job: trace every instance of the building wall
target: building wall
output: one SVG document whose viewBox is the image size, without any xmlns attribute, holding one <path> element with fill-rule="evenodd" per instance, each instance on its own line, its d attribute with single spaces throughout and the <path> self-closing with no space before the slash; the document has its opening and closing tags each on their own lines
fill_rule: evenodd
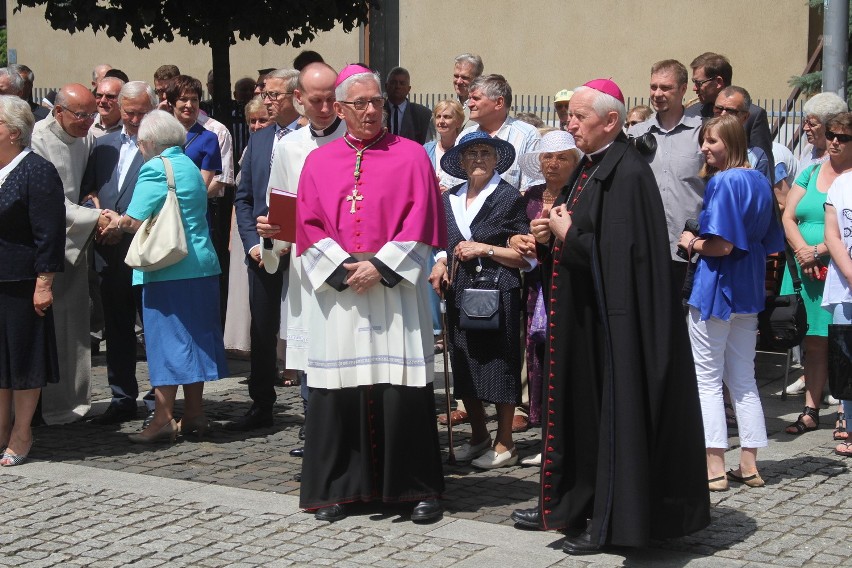
<svg viewBox="0 0 852 568">
<path fill-rule="evenodd" d="M 562 88 L 572 88 L 596 77 L 613 78 L 628 96 L 647 96 L 651 64 L 671 57 L 687 65 L 698 55 L 709 50 L 729 57 L 734 70 L 734 83 L 746 87 L 755 98 L 786 98 L 792 89 L 786 84 L 790 76 L 801 73 L 808 59 L 809 8 L 804 0 L 650 0 L 641 2 L 633 0 L 491 0 L 486 3 L 460 3 L 455 0 L 401 0 L 401 65 L 411 70 L 413 90 L 451 92 L 451 63 L 454 56 L 467 51 L 482 56 L 486 73 L 499 73 L 505 76 L 517 94 L 553 94 Z"/>
<path fill-rule="evenodd" d="M 807 61 L 811 13 L 804 0 L 719 0 L 710 3 L 697 0 L 539 0 L 535 1 L 493 0 L 483 3 L 460 3 L 456 0 L 400 0 L 400 64 L 411 71 L 413 92 L 451 93 L 452 57 L 467 50 L 483 56 L 486 71 L 504 74 L 517 94 L 551 95 L 561 88 L 571 88 L 595 77 L 612 77 L 628 96 L 646 97 L 650 65 L 657 60 L 675 58 L 687 65 L 696 55 L 709 50 L 728 55 L 734 68 L 734 82 L 746 87 L 755 98 L 786 98 L 791 90 L 786 80 L 802 71 Z M 93 64 L 108 63 L 125 71 L 133 79 L 150 80 L 156 67 L 167 62 L 177 64 L 183 72 L 204 79 L 212 64 L 208 46 L 193 46 L 181 39 L 140 51 L 127 41 L 119 43 L 102 33 L 82 32 L 73 35 L 52 30 L 43 18 L 43 8 L 25 8 L 21 13 L 12 14 L 13 1 L 8 7 L 8 47 L 17 50 L 17 62 L 27 64 L 36 72 L 36 87 L 55 86 L 74 81 L 89 83 Z M 339 27 L 301 48 L 242 42 L 231 48 L 231 81 L 244 76 L 255 77 L 257 68 L 287 66 L 302 48 L 318 50 L 336 69 L 359 59 L 359 33 L 345 34 Z"/>
</svg>

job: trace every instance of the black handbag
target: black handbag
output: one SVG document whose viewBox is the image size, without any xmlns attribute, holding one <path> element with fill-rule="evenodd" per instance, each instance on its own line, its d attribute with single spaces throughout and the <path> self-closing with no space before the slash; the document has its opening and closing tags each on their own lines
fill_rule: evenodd
<svg viewBox="0 0 852 568">
<path fill-rule="evenodd" d="M 832 396 L 840 400 L 852 400 L 852 324 L 829 324 L 828 329 L 828 375 L 829 389 Z"/>
<path fill-rule="evenodd" d="M 492 280 L 482 275 L 474 278 L 471 288 L 461 290 L 459 305 L 459 328 L 468 331 L 496 331 L 502 329 L 500 293 L 498 286 L 499 278 L 502 267 L 498 267 L 497 273 Z"/>
<path fill-rule="evenodd" d="M 787 266 L 793 280 L 794 293 L 781 295 L 771 295 L 766 298 L 764 310 L 758 314 L 758 327 L 761 346 L 772 350 L 784 351 L 800 344 L 808 331 L 807 313 L 801 294 L 802 283 L 793 261 L 793 254 L 788 244 L 785 253 Z"/>
</svg>

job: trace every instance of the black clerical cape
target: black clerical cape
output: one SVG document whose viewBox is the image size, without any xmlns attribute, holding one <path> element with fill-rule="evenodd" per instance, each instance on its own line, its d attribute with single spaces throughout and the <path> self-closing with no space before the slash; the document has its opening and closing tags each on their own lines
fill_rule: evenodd
<svg viewBox="0 0 852 568">
<path fill-rule="evenodd" d="M 586 156 L 554 205 L 568 202 L 573 221 L 564 243 L 553 244 L 549 340 L 546 353 L 547 362 L 540 499 L 542 529 L 588 528 L 594 543 L 642 547 L 651 539 L 681 536 L 705 527 L 710 522 L 703 431 L 694 367 L 685 321 L 670 279 L 670 253 L 663 207 L 652 171 L 622 134 L 597 161 Z"/>
</svg>

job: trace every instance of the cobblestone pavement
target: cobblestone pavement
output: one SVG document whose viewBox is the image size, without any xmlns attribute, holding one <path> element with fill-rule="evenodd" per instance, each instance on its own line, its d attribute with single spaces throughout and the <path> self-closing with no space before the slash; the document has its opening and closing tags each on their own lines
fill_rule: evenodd
<svg viewBox="0 0 852 568">
<path fill-rule="evenodd" d="M 533 506 L 538 484 L 536 469 L 518 467 L 481 472 L 466 466 L 446 467 L 445 517 L 441 522 L 425 526 L 409 523 L 407 510 L 364 506 L 339 524 L 320 523 L 298 509 L 298 484 L 292 479 L 301 462 L 287 453 L 298 444 L 301 406 L 297 388 L 280 388 L 274 427 L 250 433 L 233 433 L 218 427 L 202 441 L 187 436 L 174 445 L 137 446 L 127 443 L 125 434 L 140 429 L 141 419 L 118 428 L 87 423 L 36 428 L 32 459 L 21 467 L 0 469 L 0 499 L 4 503 L 0 534 L 0 566 L 285 566 L 292 565 L 377 566 L 622 566 L 852 566 L 852 541 L 848 536 L 850 461 L 832 454 L 831 427 L 835 414 L 824 412 L 822 429 L 794 438 L 783 433 L 783 426 L 794 419 L 802 403 L 801 396 L 780 401 L 781 378 L 780 357 L 759 355 L 758 372 L 770 436 L 770 446 L 760 452 L 759 467 L 768 486 L 761 489 L 738 488 L 711 495 L 713 522 L 707 529 L 683 539 L 655 543 L 645 550 L 615 550 L 591 557 L 569 558 L 560 551 L 560 534 L 515 530 L 507 517 L 514 508 Z M 205 402 L 209 417 L 220 423 L 240 416 L 248 409 L 245 362 L 230 360 L 232 377 L 206 385 Z M 93 359 L 93 413 L 102 412 L 109 398 L 102 354 Z M 532 429 L 515 438 L 522 457 L 536 452 L 540 430 Z M 456 444 L 466 437 L 466 427 L 456 428 Z M 736 467 L 737 451 L 729 451 L 729 467 Z M 444 408 L 443 391 L 438 391 L 437 408 Z M 147 380 L 144 363 L 139 363 L 140 379 Z M 446 428 L 440 429 L 442 442 L 446 446 Z"/>
</svg>

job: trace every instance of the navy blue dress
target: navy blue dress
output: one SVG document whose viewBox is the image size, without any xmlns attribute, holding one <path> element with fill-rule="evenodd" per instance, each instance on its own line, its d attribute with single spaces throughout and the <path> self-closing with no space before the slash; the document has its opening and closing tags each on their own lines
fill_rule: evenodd
<svg viewBox="0 0 852 568">
<path fill-rule="evenodd" d="M 0 389 L 20 390 L 38 388 L 59 381 L 59 372 L 52 312 L 48 309 L 43 317 L 36 315 L 33 303 L 36 278 L 39 273 L 61 272 L 64 267 L 65 221 L 64 189 L 57 171 L 51 163 L 34 153 L 29 153 L 8 175 L 0 187 Z"/>
<path fill-rule="evenodd" d="M 520 325 L 520 271 L 482 257 L 482 271 L 477 273 L 478 260 L 458 262 L 452 286 L 448 292 L 447 317 L 455 399 L 472 398 L 494 403 L 518 404 L 520 400 L 521 376 Z M 529 221 L 526 215 L 526 204 L 518 190 L 502 180 L 493 193 L 488 197 L 471 225 L 471 240 L 504 248 L 509 236 L 529 233 Z M 501 290 L 502 329 L 495 331 L 468 331 L 459 329 L 459 303 L 462 290 L 472 287 L 473 279 L 480 275 L 493 280 L 499 271 L 497 287 Z M 453 214 L 449 196 L 458 193 L 462 184 L 444 193 L 443 198 L 448 230 L 448 258 L 452 259 L 452 251 L 458 243 L 464 240 Z"/>
</svg>

